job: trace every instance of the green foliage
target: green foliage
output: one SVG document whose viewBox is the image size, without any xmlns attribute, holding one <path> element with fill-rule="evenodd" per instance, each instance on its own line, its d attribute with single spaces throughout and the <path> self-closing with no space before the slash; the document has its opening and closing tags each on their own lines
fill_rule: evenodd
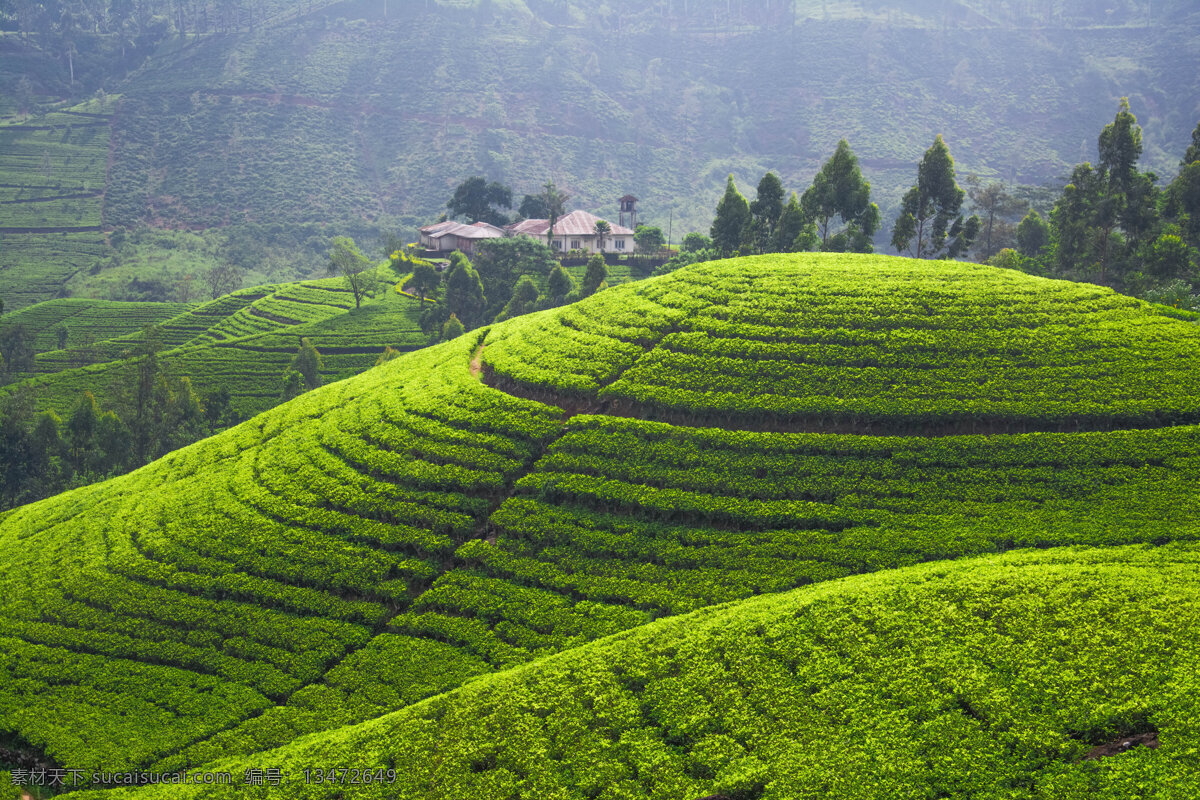
<svg viewBox="0 0 1200 800">
<path fill-rule="evenodd" d="M 758 253 L 769 251 L 776 238 L 776 231 L 783 208 L 784 189 L 781 180 L 772 172 L 767 172 L 757 185 L 756 198 L 749 205 L 751 217 L 752 235 Z"/>
<path fill-rule="evenodd" d="M 425 263 L 413 266 L 412 277 L 408 284 L 417 295 L 423 300 L 435 294 L 441 283 L 441 279 L 432 265 Z"/>
<path fill-rule="evenodd" d="M 458 319 L 468 330 L 477 327 L 485 321 L 486 303 L 483 286 L 480 276 L 465 258 L 451 266 L 446 277 L 445 305 L 452 317 Z"/>
<path fill-rule="evenodd" d="M 1144 763 L 1143 749 L 1107 762 L 1160 782 L 1195 773 L 1186 745 L 1192 711 L 1192 615 L 1200 450 L 1193 395 L 1197 328 L 1159 308 L 1103 290 L 966 264 L 823 253 L 708 263 L 490 326 L 322 388 L 117 479 L 0 515 L 1 698 L 11 729 L 66 766 L 176 770 L 208 764 L 335 764 L 394 765 L 393 795 L 542 796 L 555 792 L 617 797 L 752 795 L 776 786 L 783 796 L 894 796 L 915 786 L 986 795 L 1034 773 L 1049 799 L 1067 790 L 1122 798 L 1122 770 L 1083 763 L 1089 747 L 1155 725 L 1172 760 Z M 277 788 L 286 797 L 347 791 L 293 782 Z M 840 432 L 847 421 L 870 427 L 867 436 Z M 774 431 L 779 420 L 813 432 Z M 932 748 L 961 757 L 929 760 Z"/>
<path fill-rule="evenodd" d="M 1181 168 L 1180 172 L 1166 190 L 1165 218 L 1180 226 L 1190 246 L 1200 247 L 1200 156 L 1195 160 Z"/>
<path fill-rule="evenodd" d="M 467 179 L 457 187 L 447 206 L 450 218 L 463 217 L 468 222 L 480 221 L 499 226 L 507 225 L 510 219 L 496 208 L 512 208 L 512 194 L 511 189 L 497 182 L 488 182 L 484 177 L 474 176 Z"/>
<path fill-rule="evenodd" d="M 441 329 L 441 337 L 443 341 L 448 341 L 462 336 L 466 331 L 465 327 L 455 314 L 452 313 Z"/>
<path fill-rule="evenodd" d="M 634 239 L 638 252 L 651 254 L 656 253 L 666 245 L 666 239 L 661 228 L 654 226 L 647 226 L 638 224 L 634 234 Z"/>
<path fill-rule="evenodd" d="M 1142 152 L 1141 130 L 1129 108 L 1128 99 L 1123 98 L 1114 122 L 1104 127 L 1099 138 L 1099 164 L 1094 168 L 1088 163 L 1077 165 L 1051 215 L 1056 243 L 1056 266 L 1060 273 L 1120 286 L 1139 272 L 1135 255 L 1149 238 L 1157 222 L 1158 191 L 1153 173 L 1138 172 L 1137 162 Z"/>
<path fill-rule="evenodd" d="M 581 296 L 586 297 L 596 293 L 606 280 L 608 273 L 604 258 L 599 254 L 594 254 L 587 260 L 586 271 L 581 284 Z"/>
<path fill-rule="evenodd" d="M 751 214 L 749 205 L 745 198 L 737 189 L 731 172 L 728 178 L 725 192 L 718 204 L 710 232 L 714 248 L 726 257 L 742 246 L 751 222 Z"/>
<path fill-rule="evenodd" d="M 301 339 L 301 345 L 289 368 L 289 372 L 294 371 L 299 372 L 303 378 L 303 383 L 305 390 L 311 390 L 321 385 L 321 377 L 320 373 L 323 367 L 321 356 L 308 337 Z"/>
<path fill-rule="evenodd" d="M 514 288 L 512 298 L 497 317 L 495 321 L 501 321 L 528 313 L 537 309 L 540 297 L 538 289 L 530 276 L 524 275 L 518 281 Z M 555 270 L 561 270 L 561 267 L 556 267 Z"/>
<path fill-rule="evenodd" d="M 361 307 L 361 301 L 366 297 L 373 296 L 378 287 L 378 277 L 376 265 L 360 252 L 353 240 L 347 237 L 340 236 L 333 238 L 333 245 L 330 251 L 328 273 L 333 274 L 341 274 L 354 298 L 356 308 Z"/>
<path fill-rule="evenodd" d="M 476 249 L 475 263 L 482 283 L 484 295 L 490 299 L 482 315 L 489 321 L 495 318 L 509 298 L 513 296 L 515 285 L 521 276 L 528 275 L 537 283 L 541 284 L 558 264 L 551 249 L 544 244 L 528 237 L 518 237 L 490 239 L 483 242 Z M 471 323 L 460 313 L 460 318 L 471 328 Z"/>
<path fill-rule="evenodd" d="M 1189 388 L 1197 331 L 1148 311 L 1140 302 L 1095 287 L 1037 280 L 984 267 L 845 254 L 816 260 L 811 256 L 769 257 L 706 264 L 673 273 L 651 293 L 629 289 L 596 297 L 586 308 L 565 309 L 552 318 L 531 320 L 524 336 L 507 334 L 488 345 L 483 358 L 497 374 L 537 392 L 549 390 L 580 399 L 612 402 L 686 424 L 699 421 L 796 429 L 920 433 L 940 431 L 989 432 L 1182 423 L 1200 419 L 1200 406 Z M 1145 363 L 1155 363 L 1153 408 L 1141 400 Z M 1004 351 L 979 359 L 978 350 L 1002 339 Z M 743 289 L 747 269 L 755 274 L 753 292 Z M 1169 344 L 1154 331 L 1171 330 Z"/>
<path fill-rule="evenodd" d="M 1017 236 L 1018 248 L 1021 254 L 1029 258 L 1036 257 L 1051 240 L 1051 231 L 1050 226 L 1035 209 L 1031 209 L 1020 222 L 1017 229 Z"/>
<path fill-rule="evenodd" d="M 568 295 L 576 291 L 577 287 L 572 277 L 559 265 L 551 271 L 547 280 L 547 300 L 553 307 L 567 303 Z M 516 297 L 516 291 L 513 296 Z"/>
<path fill-rule="evenodd" d="M 893 230 L 892 245 L 899 252 L 909 251 L 915 258 L 933 258 L 945 251 L 946 256 L 952 259 L 966 252 L 978 232 L 979 220 L 973 216 L 965 222 L 960 211 L 966 193 L 956 184 L 954 163 L 940 133 L 918 167 L 918 180 L 903 197 L 901 210 Z"/>
<path fill-rule="evenodd" d="M 809 221 L 815 222 L 820 235 L 821 249 L 828 252 L 873 252 L 871 241 L 879 224 L 879 207 L 870 201 L 870 184 L 863 179 L 857 160 L 844 138 L 838 144 L 835 152 L 816 175 L 810 188 L 805 191 L 801 201 L 804 217 Z M 778 241 L 792 249 L 800 230 L 790 231 L 796 227 L 794 219 L 789 221 L 789 237 L 781 236 Z M 832 229 L 834 219 L 839 217 L 845 227 L 841 232 Z"/>
<path fill-rule="evenodd" d="M 703 234 L 698 232 L 691 232 L 685 236 L 680 247 L 681 252 L 693 252 L 710 248 L 712 244 L 711 239 Z"/>
<path fill-rule="evenodd" d="M 914 795 L 1135 798 L 1144 797 L 1147 785 L 1189 795 L 1195 790 L 1195 654 L 1186 620 L 1197 610 L 1196 551 L 1124 548 L 1098 552 L 1020 553 L 855 578 L 665 620 L 541 663 L 476 680 L 461 690 L 381 719 L 289 745 L 266 756 L 287 774 L 356 757 L 363 765 L 388 765 L 390 796 L 435 797 L 585 795 L 632 798 L 701 797 L 875 798 Z M 1088 756 L 1096 745 L 1155 731 L 1160 748 L 1141 747 L 1095 761 Z M 344 795 L 346 788 L 290 782 L 272 790 L 280 798 Z M 218 787 L 185 787 L 184 797 L 228 797 Z M 120 796 L 169 797 L 166 786 Z M 228 764 L 236 772 L 260 762 L 261 754 Z"/>
</svg>

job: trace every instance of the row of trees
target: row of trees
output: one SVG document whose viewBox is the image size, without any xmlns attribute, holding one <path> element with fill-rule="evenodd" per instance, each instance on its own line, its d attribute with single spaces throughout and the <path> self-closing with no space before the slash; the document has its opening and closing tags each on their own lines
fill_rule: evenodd
<svg viewBox="0 0 1200 800">
<path fill-rule="evenodd" d="M 219 389 L 201 401 L 187 376 L 175 377 L 166 372 L 158 357 L 160 346 L 156 329 L 149 328 L 143 343 L 119 382 L 113 407 L 102 409 L 92 392 L 83 392 L 65 420 L 50 412 L 34 413 L 31 394 L 22 390 L 8 394 L 0 406 L 0 507 L 9 508 L 133 469 L 234 423 L 228 392 Z"/>
<path fill-rule="evenodd" d="M 417 262 L 405 287 L 428 304 L 421 317 L 421 328 L 435 340 L 452 338 L 463 331 L 537 310 L 560 306 L 588 296 L 606 287 L 607 269 L 603 256 L 596 254 L 589 259 L 581 285 L 560 265 L 549 247 L 526 236 L 485 240 L 477 247 L 474 264 L 463 252 L 452 253 L 448 268 L 440 274 L 429 263 Z M 545 291 L 538 287 L 544 283 Z"/>
<path fill-rule="evenodd" d="M 1200 285 L 1200 124 L 1196 128 L 1178 174 L 1164 190 L 1158 187 L 1158 175 L 1138 170 L 1143 134 L 1125 98 L 1113 122 L 1105 127 L 1098 140 L 1098 163 L 1077 165 L 1047 220 L 1032 207 L 1033 190 L 1011 190 L 998 183 L 985 184 L 971 176 L 968 191 L 959 186 L 949 149 L 940 134 L 918 164 L 917 180 L 905 194 L 889 240 L 896 252 L 919 258 L 963 258 L 973 254 L 977 259 L 1046 275 L 1096 282 L 1139 294 L 1181 282 L 1194 288 Z M 772 172 L 762 177 L 753 202 L 741 195 L 730 175 L 707 238 L 694 233 L 685 239 L 681 254 L 666 265 L 666 270 L 697 261 L 740 254 L 820 250 L 870 252 L 879 223 L 879 208 L 870 201 L 870 190 L 847 143 L 843 140 L 800 198 L 794 192 L 785 206 L 781 181 Z M 977 214 L 965 216 L 963 207 L 968 196 Z"/>
<path fill-rule="evenodd" d="M 825 163 L 809 188 L 799 198 L 794 191 L 785 205 L 784 200 L 785 190 L 778 176 L 770 171 L 760 180 L 754 201 L 749 201 L 738 191 L 731 173 L 728 179 L 725 193 L 718 204 L 710 232 L 712 250 L 724 257 L 739 254 L 820 250 L 832 252 L 873 252 L 872 238 L 879 224 L 879 207 L 870 201 L 870 184 L 863 179 L 857 160 L 846 141 L 842 140 L 831 158 Z"/>
</svg>

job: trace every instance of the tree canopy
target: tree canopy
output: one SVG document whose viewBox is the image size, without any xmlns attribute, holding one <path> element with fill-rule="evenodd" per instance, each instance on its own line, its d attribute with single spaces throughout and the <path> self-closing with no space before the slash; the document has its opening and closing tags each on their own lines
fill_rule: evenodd
<svg viewBox="0 0 1200 800">
<path fill-rule="evenodd" d="M 908 251 L 915 258 L 935 258 L 944 253 L 950 259 L 965 253 L 978 233 L 979 219 L 973 216 L 965 221 L 960 211 L 966 193 L 956 183 L 954 164 L 948 148 L 940 133 L 919 164 L 917 181 L 903 197 L 901 209 L 893 230 L 892 244 L 898 252 Z"/>
<path fill-rule="evenodd" d="M 488 182 L 484 177 L 474 176 L 467 179 L 457 187 L 452 198 L 447 204 L 450 218 L 464 217 L 467 222 L 483 221 L 498 226 L 506 225 L 510 220 L 499 208 L 512 208 L 512 194 L 511 189 L 497 182 Z"/>
<path fill-rule="evenodd" d="M 872 252 L 871 240 L 879 224 L 879 210 L 877 205 L 870 202 L 870 184 L 863 179 L 857 160 L 845 139 L 838 142 L 835 152 L 816 175 L 810 188 L 803 193 L 800 204 L 806 218 L 816 224 L 822 250 Z M 840 218 L 844 228 L 836 231 L 834 221 Z"/>
<path fill-rule="evenodd" d="M 362 254 L 355 242 L 350 237 L 338 236 L 333 239 L 329 257 L 328 273 L 333 274 L 341 274 L 354 297 L 356 309 L 360 307 L 363 298 L 374 294 L 378 284 L 377 268 L 375 264 Z"/>
</svg>

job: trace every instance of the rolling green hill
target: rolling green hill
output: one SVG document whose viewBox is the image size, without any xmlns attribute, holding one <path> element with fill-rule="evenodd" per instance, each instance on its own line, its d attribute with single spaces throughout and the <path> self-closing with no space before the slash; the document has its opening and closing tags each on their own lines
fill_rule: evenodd
<svg viewBox="0 0 1200 800">
<path fill-rule="evenodd" d="M 174 770 L 248 755 L 327 730 L 270 762 L 292 765 L 320 751 L 341 766 L 396 764 L 409 795 L 550 797 L 563 783 L 588 796 L 799 796 L 788 781 L 853 760 L 897 765 L 877 780 L 982 791 L 981 775 L 1030 797 L 1188 774 L 1195 595 L 1189 566 L 1199 531 L 1200 431 L 1184 377 L 1198 368 L 1197 325 L 1102 289 L 970 265 L 879 257 L 797 255 L 709 263 L 603 292 L 583 302 L 494 325 L 315 391 L 128 475 L 15 510 L 0 518 L 0 668 L 0 727 L 65 766 Z M 1157 729 L 1164 747 L 1092 766 L 1079 761 L 1090 745 Z M 775 596 L 630 633 L 648 622 L 762 594 Z M 864 578 L 857 575 L 988 553 L 993 559 Z M 971 368 L 976 362 L 1022 387 L 1021 403 Z M 446 755 L 433 767 L 412 768 L 434 746 Z M 721 380 L 720 391 L 696 392 L 696 375 Z M 785 665 L 748 686 L 763 659 Z M 549 696 L 561 681 L 575 687 L 559 704 Z M 343 728 L 409 706 L 413 708 L 359 728 Z M 593 649 L 554 655 L 617 633 Z M 415 706 L 466 682 L 467 690 Z"/>
</svg>

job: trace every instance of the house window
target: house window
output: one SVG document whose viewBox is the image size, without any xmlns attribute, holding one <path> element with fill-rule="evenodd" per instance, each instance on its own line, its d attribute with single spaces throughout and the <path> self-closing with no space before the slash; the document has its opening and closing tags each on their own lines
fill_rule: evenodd
<svg viewBox="0 0 1200 800">
<path fill-rule="evenodd" d="M 615 239 L 615 245 L 616 249 L 621 250 L 625 249 L 626 245 L 626 239 Z"/>
<path fill-rule="evenodd" d="M 552 243 L 553 249 L 558 250 L 562 250 L 562 241 L 555 239 Z"/>
<path fill-rule="evenodd" d="M 571 250 L 577 250 L 581 248 L 581 244 L 580 240 L 576 239 L 571 241 Z"/>
</svg>

